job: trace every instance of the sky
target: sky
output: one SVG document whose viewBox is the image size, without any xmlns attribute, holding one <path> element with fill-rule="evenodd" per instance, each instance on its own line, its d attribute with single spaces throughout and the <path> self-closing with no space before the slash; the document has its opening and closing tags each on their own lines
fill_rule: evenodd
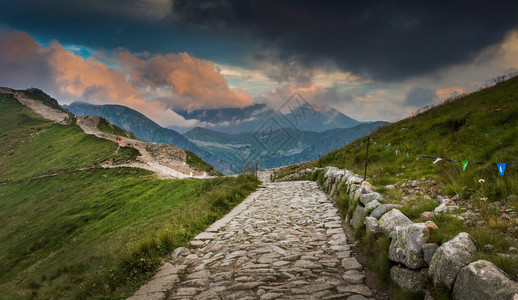
<svg viewBox="0 0 518 300">
<path fill-rule="evenodd" d="M 446 99 L 475 90 L 497 76 L 518 72 L 518 1 L 350 1 L 240 0 L 99 0 L 81 1 L 59 0 L 0 0 L 0 85 L 18 89 L 37 87 L 54 97 L 62 104 L 79 101 L 97 104 L 121 104 L 140 111 L 163 126 L 193 126 L 193 120 L 186 121 L 173 111 L 247 106 L 256 103 L 265 103 L 276 109 L 294 93 L 298 92 L 315 107 L 332 107 L 353 118 L 362 121 L 396 121 L 424 107 L 438 104 Z"/>
</svg>

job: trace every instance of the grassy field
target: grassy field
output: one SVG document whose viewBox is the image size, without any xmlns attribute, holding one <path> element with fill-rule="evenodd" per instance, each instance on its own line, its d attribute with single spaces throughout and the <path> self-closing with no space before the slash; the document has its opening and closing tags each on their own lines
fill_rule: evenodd
<svg viewBox="0 0 518 300">
<path fill-rule="evenodd" d="M 102 118 L 100 118 L 100 120 L 97 126 L 98 129 L 103 132 L 116 135 L 118 136 L 125 137 L 133 139 L 138 139 L 130 132 L 126 131 L 119 127 L 115 125 L 109 123 L 106 119 Z"/>
<path fill-rule="evenodd" d="M 433 159 L 424 159 L 413 156 L 406 157 L 406 153 L 452 159 L 494 163 L 518 163 L 518 86 L 518 77 L 509 80 L 431 109 L 418 115 L 378 129 L 369 136 L 379 144 L 370 143 L 368 169 L 367 174 L 371 183 L 381 188 L 386 185 L 401 183 L 414 179 L 431 178 L 436 180 L 441 193 L 450 196 L 459 195 L 462 199 L 477 202 L 482 197 L 487 197 L 489 203 L 497 201 L 518 210 L 518 203 L 508 202 L 507 197 L 511 195 L 518 195 L 518 166 L 507 166 L 504 176 L 499 175 L 496 165 L 469 164 L 464 172 L 460 162 L 441 161 L 433 165 Z M 358 174 L 364 175 L 367 138 L 363 138 L 324 156 L 321 162 L 321 166 L 335 166 L 341 168 L 346 168 Z M 318 160 L 288 167 L 275 176 L 281 177 L 301 169 L 319 166 Z M 387 154 L 386 146 L 401 151 L 398 156 L 393 149 Z M 479 178 L 485 180 L 483 187 L 479 182 Z M 395 194 L 393 198 L 402 196 Z"/>
<path fill-rule="evenodd" d="M 21 104 L 10 95 L 0 94 L 0 136 L 1 140 L 0 147 L 0 182 L 8 182 L 20 180 L 45 174 L 49 174 L 91 166 L 99 163 L 113 156 L 118 146 L 117 143 L 97 138 L 91 135 L 87 135 L 76 125 L 59 125 L 43 118 Z"/>
<path fill-rule="evenodd" d="M 51 299 L 124 298 L 150 278 L 164 256 L 177 247 L 186 245 L 189 240 L 227 212 L 256 188 L 259 183 L 252 175 L 229 178 L 221 177 L 208 180 L 160 180 L 152 173 L 144 170 L 128 168 L 104 169 L 95 167 L 100 162 L 112 158 L 114 162 L 125 162 L 134 159 L 138 153 L 134 148 L 119 147 L 116 143 L 84 134 L 77 125 L 58 125 L 40 117 L 8 95 L 0 94 L 0 239 L 0 299 Z"/>
<path fill-rule="evenodd" d="M 184 150 L 186 154 L 186 161 L 188 165 L 197 170 L 207 172 L 208 175 L 217 176 L 221 176 L 222 174 L 217 171 L 210 165 L 205 162 L 200 158 L 191 152 L 186 150 Z"/>
<path fill-rule="evenodd" d="M 374 141 L 406 153 L 465 161 L 518 164 L 518 90 L 518 76 L 492 87 L 471 94 L 456 100 L 431 109 L 416 116 L 378 129 L 370 136 Z M 433 165 L 433 160 L 413 157 L 408 158 L 400 153 L 397 157 L 394 151 L 387 153 L 386 148 L 371 144 L 369 155 L 369 164 L 368 173 L 374 183 L 383 184 L 397 183 L 401 178 L 416 179 L 423 177 L 433 177 L 439 180 L 446 194 L 451 195 L 459 194 L 465 198 L 481 195 L 481 186 L 478 182 L 479 178 L 485 180 L 484 192 L 489 201 L 501 201 L 511 194 L 518 194 L 518 166 L 507 166 L 504 176 L 500 176 L 495 165 L 468 164 L 466 170 L 462 171 L 462 164 L 443 161 Z M 341 167 L 346 167 L 359 174 L 363 174 L 366 148 L 366 138 L 354 142 L 323 157 L 322 161 L 324 165 L 335 165 Z M 355 147 L 360 144 L 358 151 Z"/>
<path fill-rule="evenodd" d="M 159 180 L 149 172 L 137 169 L 94 169 L 33 180 L 28 182 L 8 184 L 0 187 L 0 263 L 5 271 L 0 276 L 0 291 L 14 291 L 6 297 L 68 298 L 125 295 L 149 277 L 159 261 L 159 257 L 186 243 L 195 235 L 220 217 L 257 187 L 257 182 L 252 177 L 220 178 L 205 181 L 197 180 Z"/>
</svg>

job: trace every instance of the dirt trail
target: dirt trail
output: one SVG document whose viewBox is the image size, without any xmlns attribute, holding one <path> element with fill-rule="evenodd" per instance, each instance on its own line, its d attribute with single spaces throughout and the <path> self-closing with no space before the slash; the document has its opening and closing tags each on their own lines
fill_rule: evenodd
<svg viewBox="0 0 518 300">
<path fill-rule="evenodd" d="M 92 134 L 98 137 L 116 142 L 122 147 L 132 147 L 138 150 L 140 154 L 138 161 L 127 164 L 112 165 L 108 163 L 101 165 L 106 168 L 121 167 L 134 167 L 146 169 L 152 171 L 165 178 L 211 178 L 204 172 L 194 170 L 187 165 L 185 151 L 177 147 L 168 144 L 164 144 L 140 141 L 103 132 L 97 128 L 100 118 L 96 116 L 77 116 L 77 123 L 83 130 L 86 134 Z"/>
<path fill-rule="evenodd" d="M 47 105 L 40 101 L 27 98 L 22 93 L 11 90 L 5 89 L 1 89 L 0 92 L 5 93 L 13 94 L 14 97 L 22 104 L 32 109 L 33 111 L 47 119 L 48 119 L 63 125 L 69 124 L 69 115 L 62 111 L 53 108 Z"/>
</svg>

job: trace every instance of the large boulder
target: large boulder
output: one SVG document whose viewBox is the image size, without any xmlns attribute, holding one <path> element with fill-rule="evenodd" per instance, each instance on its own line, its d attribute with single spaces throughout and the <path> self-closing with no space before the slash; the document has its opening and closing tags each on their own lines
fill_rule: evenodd
<svg viewBox="0 0 518 300">
<path fill-rule="evenodd" d="M 355 199 L 355 197 L 356 191 L 360 189 L 360 186 L 356 184 L 351 184 L 353 185 L 349 185 L 348 194 L 350 199 Z"/>
<path fill-rule="evenodd" d="M 348 170 L 345 170 L 345 172 L 344 176 L 343 176 L 341 181 L 345 183 L 347 183 L 347 179 L 351 176 L 354 176 L 354 174 Z"/>
<path fill-rule="evenodd" d="M 339 170 L 337 171 L 333 174 L 334 180 L 334 182 L 341 182 L 342 179 L 345 174 L 345 171 L 343 170 Z"/>
<path fill-rule="evenodd" d="M 337 171 L 339 171 L 340 170 L 336 167 L 325 167 L 324 170 L 324 178 L 326 179 L 333 176 Z"/>
<path fill-rule="evenodd" d="M 453 294 L 454 299 L 470 299 L 474 300 L 497 299 L 518 299 L 518 283 L 510 279 L 505 272 L 489 261 L 479 260 L 468 265 L 462 268 L 458 274 L 454 285 Z"/>
<path fill-rule="evenodd" d="M 397 209 L 393 209 L 385 214 L 379 219 L 379 224 L 382 232 L 388 237 L 392 237 L 392 235 L 398 226 L 402 226 L 409 225 L 413 223 L 407 216 Z"/>
<path fill-rule="evenodd" d="M 427 243 L 423 245 L 423 250 L 424 260 L 427 265 L 430 265 L 433 256 L 439 247 L 439 245 L 435 243 Z"/>
<path fill-rule="evenodd" d="M 471 263 L 477 251 L 474 240 L 469 234 L 462 232 L 449 241 L 440 246 L 435 253 L 430 263 L 429 271 L 429 275 L 433 280 L 435 286 L 442 282 L 446 284 L 451 290 L 460 269 Z"/>
<path fill-rule="evenodd" d="M 370 202 L 376 200 L 380 202 L 384 202 L 382 201 L 384 200 L 382 195 L 376 192 L 369 192 L 371 193 L 362 194 L 360 197 L 360 202 L 361 202 L 365 205 L 366 205 Z"/>
<path fill-rule="evenodd" d="M 377 234 L 381 232 L 380 228 L 379 227 L 378 221 L 376 218 L 372 217 L 365 217 L 364 222 L 366 226 L 366 232 L 372 234 Z"/>
<path fill-rule="evenodd" d="M 379 206 L 382 204 L 378 201 L 377 200 L 373 200 L 366 205 L 365 206 L 366 213 L 368 214 L 370 213 Z"/>
<path fill-rule="evenodd" d="M 363 179 L 357 176 L 353 175 L 351 176 L 349 176 L 346 182 L 348 185 L 355 184 L 361 184 L 363 180 Z"/>
<path fill-rule="evenodd" d="M 412 270 L 405 268 L 397 266 L 393 266 L 390 271 L 390 277 L 392 281 L 400 287 L 409 290 L 419 292 L 425 292 L 425 270 L 427 269 L 417 270 Z"/>
<path fill-rule="evenodd" d="M 412 269 L 416 269 L 427 266 L 424 259 L 423 245 L 428 241 L 429 233 L 428 227 L 423 223 L 416 223 L 404 226 L 398 226 L 395 230 L 394 236 L 391 242 L 388 256 L 390 260 L 401 263 Z"/>
<path fill-rule="evenodd" d="M 371 216 L 377 218 L 375 219 L 380 219 L 385 213 L 395 208 L 399 208 L 402 206 L 395 204 L 384 204 L 377 207 L 377 208 L 372 211 Z"/>
<path fill-rule="evenodd" d="M 365 193 L 373 192 L 373 188 L 371 184 L 369 182 L 365 181 L 364 181 L 361 183 L 362 191 L 365 191 Z"/>
<path fill-rule="evenodd" d="M 350 222 L 351 226 L 355 229 L 357 229 L 361 227 L 364 223 L 364 219 L 366 215 L 365 209 L 361 205 L 357 205 Z"/>
</svg>

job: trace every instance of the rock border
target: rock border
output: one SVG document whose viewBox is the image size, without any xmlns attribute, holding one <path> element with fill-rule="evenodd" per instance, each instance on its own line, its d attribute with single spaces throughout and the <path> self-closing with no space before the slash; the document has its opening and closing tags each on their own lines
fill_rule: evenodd
<svg viewBox="0 0 518 300">
<path fill-rule="evenodd" d="M 424 223 L 414 223 L 403 213 L 399 210 L 401 206 L 394 204 L 386 204 L 383 195 L 373 191 L 372 185 L 351 171 L 334 167 L 306 169 L 279 179 L 281 181 L 315 178 L 318 172 L 323 172 L 323 189 L 333 199 L 341 188 L 349 195 L 350 203 L 357 203 L 351 219 L 345 218 L 355 230 L 359 230 L 364 224 L 367 234 L 383 234 L 391 240 L 389 251 L 389 259 L 395 263 L 390 272 L 390 277 L 394 284 L 408 290 L 426 293 L 425 299 L 432 299 L 431 292 L 427 289 L 426 282 L 430 278 L 435 286 L 446 285 L 452 294 L 454 299 L 466 300 L 477 299 L 509 299 L 518 300 L 518 282 L 514 281 L 502 270 L 492 263 L 484 260 L 473 261 L 478 249 L 474 240 L 468 233 L 461 232 L 449 241 L 440 245 L 428 242 L 429 231 L 438 227 L 431 220 Z M 450 208 L 444 203 L 436 207 L 436 213 L 446 211 Z"/>
</svg>

